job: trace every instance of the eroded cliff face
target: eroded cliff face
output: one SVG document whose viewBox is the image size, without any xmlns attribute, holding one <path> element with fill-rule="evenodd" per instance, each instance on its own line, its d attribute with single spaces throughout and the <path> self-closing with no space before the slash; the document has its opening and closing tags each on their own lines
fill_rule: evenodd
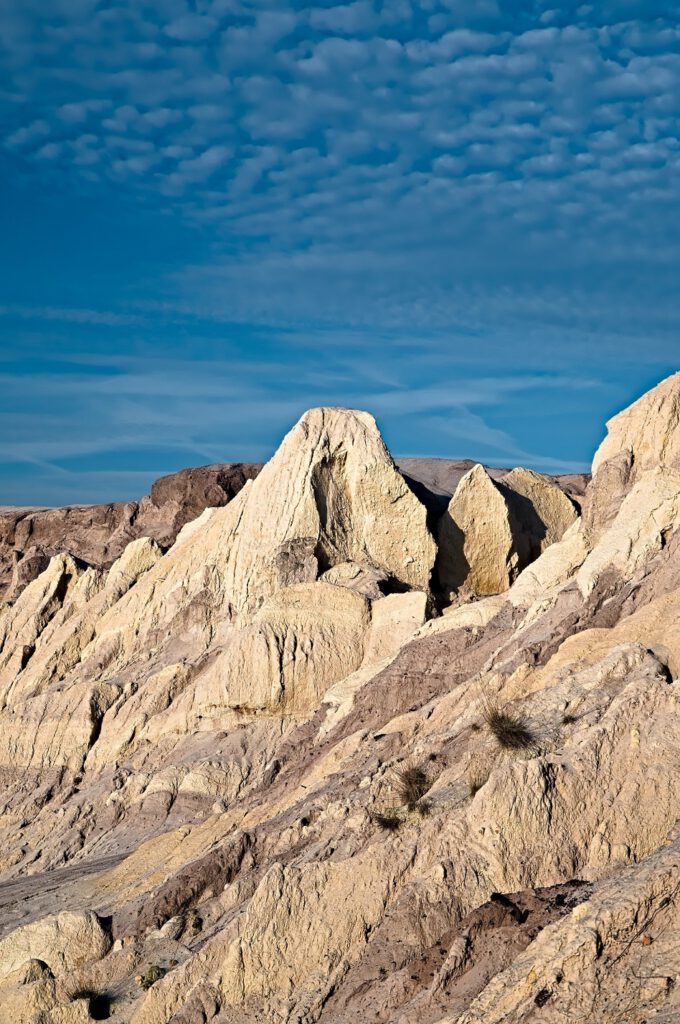
<svg viewBox="0 0 680 1024">
<path fill-rule="evenodd" d="M 159 478 L 153 485 L 149 494 L 139 501 L 40 509 L 0 507 L 0 601 L 14 603 L 26 586 L 46 569 L 52 555 L 66 553 L 94 569 L 109 568 L 132 540 L 148 536 L 165 549 L 173 544 L 180 530 L 208 508 L 222 507 L 235 497 L 248 480 L 254 479 L 262 468 L 261 464 L 225 463 L 190 468 Z M 408 484 L 435 518 L 441 516 L 460 480 L 475 465 L 471 461 L 418 458 L 401 460 L 399 468 Z M 579 506 L 589 478 L 585 474 L 548 478 L 532 474 L 547 482 L 553 482 Z M 504 479 L 510 470 L 487 469 L 495 479 Z"/>
<path fill-rule="evenodd" d="M 0 616 L 1 904 L 0 1021 L 68 1022 L 101 1019 L 138 1024 L 395 1021 L 405 1024 L 658 1020 L 679 1009 L 677 975 L 680 962 L 680 789 L 680 571 L 680 482 L 679 374 L 615 419 L 597 457 L 583 521 L 574 505 L 543 478 L 520 469 L 498 482 L 476 466 L 463 478 L 438 524 L 404 481 L 368 413 L 312 409 L 289 434 L 270 463 L 226 507 L 208 510 L 182 530 L 167 554 L 153 540 L 135 540 L 108 572 L 59 554 Z"/>
<path fill-rule="evenodd" d="M 261 468 L 259 464 L 232 463 L 191 468 L 158 479 L 147 496 L 138 501 L 42 509 L 0 508 L 0 600 L 14 602 L 25 587 L 45 569 L 54 554 L 68 553 L 93 568 L 109 568 L 131 541 L 143 537 L 150 537 L 165 548 L 173 544 L 181 528 L 209 507 L 220 507 L 228 503 Z"/>
</svg>

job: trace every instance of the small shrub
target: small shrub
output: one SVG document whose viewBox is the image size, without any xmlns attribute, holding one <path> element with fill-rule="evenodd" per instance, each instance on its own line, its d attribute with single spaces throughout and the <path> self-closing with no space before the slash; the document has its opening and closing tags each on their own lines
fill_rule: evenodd
<svg viewBox="0 0 680 1024">
<path fill-rule="evenodd" d="M 426 772 L 419 765 L 408 765 L 396 771 L 398 783 L 397 790 L 401 803 L 406 805 L 409 810 L 413 811 L 431 786 Z"/>
<path fill-rule="evenodd" d="M 386 812 L 371 812 L 371 819 L 382 829 L 388 831 L 396 831 L 399 827 L 401 823 L 401 820 L 395 813 L 388 811 Z"/>
<path fill-rule="evenodd" d="M 150 966 L 143 975 L 137 976 L 136 980 L 139 986 L 145 990 L 149 989 L 167 973 L 167 969 L 155 964 Z"/>
<path fill-rule="evenodd" d="M 569 713 L 565 713 L 562 717 L 562 724 L 567 725 L 575 723 L 578 717 L 573 714 Z"/>
<path fill-rule="evenodd" d="M 425 817 L 429 816 L 432 811 L 433 807 L 432 801 L 425 798 L 421 798 L 417 803 L 415 809 L 420 816 L 421 817 Z"/>
<path fill-rule="evenodd" d="M 531 748 L 535 742 L 535 737 L 526 719 L 521 716 L 508 711 L 496 703 L 487 703 L 483 712 L 483 717 L 486 725 L 501 747 L 508 750 L 525 750 Z"/>
</svg>

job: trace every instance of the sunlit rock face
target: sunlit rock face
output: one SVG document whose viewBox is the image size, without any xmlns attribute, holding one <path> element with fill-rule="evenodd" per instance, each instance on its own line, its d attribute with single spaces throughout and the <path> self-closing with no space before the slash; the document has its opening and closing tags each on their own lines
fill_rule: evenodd
<svg viewBox="0 0 680 1024">
<path fill-rule="evenodd" d="M 680 581 L 677 526 L 680 521 L 680 378 L 675 376 L 614 419 L 596 458 L 584 515 L 552 480 L 520 468 L 498 478 L 476 465 L 463 476 L 438 520 L 396 468 L 369 413 L 340 409 L 311 409 L 286 437 L 272 460 L 223 507 L 206 510 L 182 530 L 170 548 L 138 537 L 108 569 L 59 552 L 0 614 L 0 1022 L 84 1022 L 104 1018 L 141 1024 L 386 1021 L 413 1024 L 589 1020 L 620 1024 L 622 1009 L 640 1019 L 671 1020 L 680 1008 L 678 990 L 680 764 Z"/>
<path fill-rule="evenodd" d="M 438 581 L 444 591 L 479 596 L 488 596 L 506 591 L 525 567 L 562 536 L 577 520 L 576 506 L 554 482 L 528 469 L 514 469 L 500 480 L 494 480 L 482 465 L 475 465 L 460 481 L 446 511 L 438 522 Z"/>
</svg>

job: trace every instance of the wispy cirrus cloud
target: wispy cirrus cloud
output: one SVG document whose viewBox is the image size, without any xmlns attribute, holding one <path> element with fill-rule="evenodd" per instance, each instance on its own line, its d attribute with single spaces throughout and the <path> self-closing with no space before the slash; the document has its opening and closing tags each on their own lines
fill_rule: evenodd
<svg viewBox="0 0 680 1024">
<path fill-rule="evenodd" d="M 124 313 L 107 310 L 79 309 L 59 307 L 24 306 L 12 305 L 0 305 L 0 318 L 16 318 L 28 320 L 41 320 L 94 325 L 121 326 L 143 323 L 144 317 L 139 313 Z"/>
<path fill-rule="evenodd" d="M 340 351 L 322 374 L 303 372 L 295 393 L 275 395 L 272 389 L 286 372 L 285 358 L 271 359 L 264 371 L 257 359 L 190 362 L 175 357 L 159 367 L 156 359 L 121 357 L 63 359 L 58 371 L 19 373 L 9 367 L 0 373 L 0 387 L 5 394 L 20 396 L 30 379 L 29 408 L 24 396 L 16 409 L 0 414 L 0 427 L 5 438 L 1 463 L 40 470 L 47 478 L 42 501 L 59 500 L 78 481 L 82 488 L 90 479 L 110 483 L 120 479 L 102 474 L 101 466 L 117 452 L 133 451 L 153 468 L 129 477 L 129 484 L 150 483 L 154 473 L 171 470 L 177 464 L 238 459 L 265 460 L 283 434 L 310 404 L 340 404 L 372 410 L 381 425 L 399 422 L 393 445 L 398 454 L 424 454 L 411 446 L 419 427 L 435 431 L 440 445 L 493 462 L 522 461 L 538 468 L 583 469 L 583 464 L 524 450 L 507 432 L 491 425 L 486 418 L 489 410 L 551 390 L 561 392 L 601 387 L 596 380 L 544 376 L 450 378 L 416 388 L 409 385 L 410 359 L 407 349 L 402 360 L 395 359 L 390 380 L 367 388 L 361 352 Z M 36 417 L 30 407 L 41 408 L 57 386 L 62 409 L 58 415 Z M 238 435 L 245 419 L 261 423 L 247 441 Z M 102 496 L 98 490 L 81 492 L 81 501 Z"/>
</svg>

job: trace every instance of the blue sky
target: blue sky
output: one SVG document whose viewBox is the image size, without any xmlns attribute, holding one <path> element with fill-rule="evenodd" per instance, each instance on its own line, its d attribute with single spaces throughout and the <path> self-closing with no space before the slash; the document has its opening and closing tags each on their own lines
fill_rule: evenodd
<svg viewBox="0 0 680 1024">
<path fill-rule="evenodd" d="M 587 466 L 609 415 L 680 365 L 680 1 L 602 0 L 594 4 L 491 0 L 358 0 L 346 4 L 228 0 L 21 0 L 0 0 L 0 429 L 0 504 L 93 501 L 139 496 L 156 476 L 193 463 L 268 458 L 285 430 L 312 404 L 344 404 L 372 410 L 394 454 L 460 457 L 564 472 Z"/>
</svg>

